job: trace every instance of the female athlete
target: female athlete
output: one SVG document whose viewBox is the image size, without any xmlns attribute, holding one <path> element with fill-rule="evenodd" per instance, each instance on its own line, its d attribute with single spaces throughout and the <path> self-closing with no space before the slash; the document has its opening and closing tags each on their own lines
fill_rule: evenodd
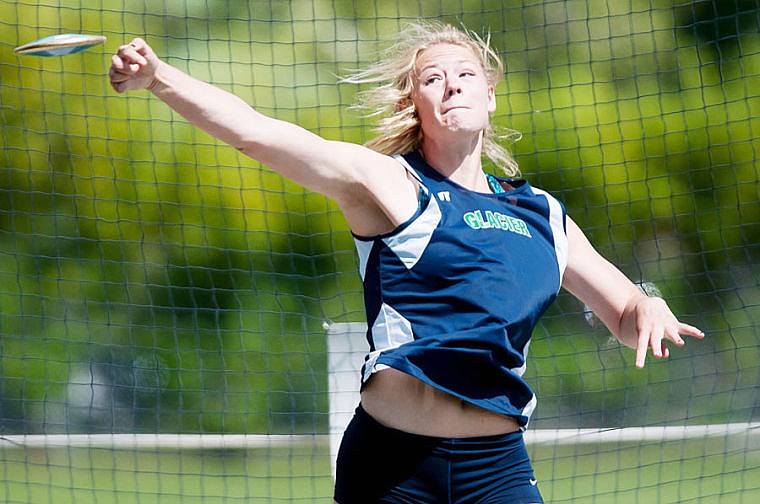
<svg viewBox="0 0 760 504">
<path fill-rule="evenodd" d="M 662 298 L 647 296 L 595 250 L 556 198 L 516 177 L 516 164 L 497 143 L 489 119 L 496 106 L 495 86 L 503 71 L 498 57 L 483 39 L 470 32 L 439 23 L 411 24 L 382 62 L 346 80 L 379 85 L 362 95 L 363 104 L 390 113 L 380 122 L 380 135 L 365 146 L 325 139 L 293 124 L 262 115 L 232 94 L 193 78 L 159 59 L 145 41 L 138 39 L 120 47 L 112 59 L 109 82 L 118 93 L 145 88 L 195 125 L 297 183 L 332 198 L 341 209 L 355 238 L 364 290 L 370 350 L 362 370 L 361 402 L 345 433 L 338 456 L 335 497 L 338 504 L 397 503 L 543 503 L 522 438 L 537 399 L 522 377 L 532 329 L 562 286 L 590 307 L 622 344 L 635 349 L 635 365 L 642 368 L 649 350 L 656 359 L 669 356 L 668 344 L 684 345 L 682 336 L 703 337 L 701 330 L 678 321 Z M 488 175 L 483 168 L 483 156 L 505 170 L 507 177 Z"/>
</svg>

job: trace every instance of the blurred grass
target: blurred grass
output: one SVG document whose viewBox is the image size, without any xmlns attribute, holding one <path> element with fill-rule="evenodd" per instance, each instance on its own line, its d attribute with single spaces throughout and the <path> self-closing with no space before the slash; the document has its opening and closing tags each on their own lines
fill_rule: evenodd
<svg viewBox="0 0 760 504">
<path fill-rule="evenodd" d="M 556 446 L 540 445 L 529 448 L 541 491 L 547 503 L 584 503 L 611 504 L 670 503 L 715 504 L 719 503 L 746 504 L 760 502 L 760 447 L 737 444 L 737 439 L 708 438 L 699 440 L 615 444 L 583 444 Z"/>
<path fill-rule="evenodd" d="M 326 447 L 315 446 L 310 448 L 208 451 L 138 451 L 80 448 L 42 449 L 6 449 L 0 452 L 3 484 L 0 488 L 0 503 L 118 503 L 123 504 L 157 502 L 164 504 L 180 503 L 184 504 L 226 502 L 270 503 L 283 502 L 294 503 L 331 502 L 332 484 L 328 451 Z"/>
<path fill-rule="evenodd" d="M 243 502 L 254 503 L 330 503 L 332 494 L 329 453 L 326 446 L 215 451 L 123 450 L 80 448 L 32 449 L 5 448 L 0 451 L 0 471 L 4 483 L 0 488 L 0 501 L 6 503 L 114 503 L 125 504 L 154 502 L 182 504 Z M 738 438 L 710 438 L 698 440 L 616 444 L 538 445 L 529 447 L 545 502 L 558 503 L 636 504 L 640 503 L 745 504 L 760 502 L 760 447 L 744 445 Z"/>
</svg>

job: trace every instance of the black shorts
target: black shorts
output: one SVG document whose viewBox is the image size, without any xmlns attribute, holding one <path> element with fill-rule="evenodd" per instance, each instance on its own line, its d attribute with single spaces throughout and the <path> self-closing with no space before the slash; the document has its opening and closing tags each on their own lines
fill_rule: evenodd
<svg viewBox="0 0 760 504">
<path fill-rule="evenodd" d="M 437 504 L 441 503 L 464 504 L 530 504 L 543 502 L 524 443 L 522 433 L 518 432 L 503 435 L 447 439 L 417 435 L 382 426 L 359 406 L 344 435 L 338 455 L 334 498 L 340 504 L 402 503 L 419 504 Z"/>
</svg>

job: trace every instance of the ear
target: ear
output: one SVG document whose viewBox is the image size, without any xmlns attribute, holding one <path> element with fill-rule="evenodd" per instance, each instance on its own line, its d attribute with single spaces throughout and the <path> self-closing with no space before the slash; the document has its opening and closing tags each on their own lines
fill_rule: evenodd
<svg viewBox="0 0 760 504">
<path fill-rule="evenodd" d="M 495 112 L 496 108 L 496 104 L 495 89 L 494 85 L 489 84 L 488 89 L 488 112 L 491 113 Z"/>
</svg>

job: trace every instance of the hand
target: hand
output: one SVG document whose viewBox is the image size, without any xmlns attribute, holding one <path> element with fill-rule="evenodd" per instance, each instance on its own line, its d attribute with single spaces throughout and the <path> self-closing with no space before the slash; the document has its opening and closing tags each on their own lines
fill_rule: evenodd
<svg viewBox="0 0 760 504">
<path fill-rule="evenodd" d="M 119 94 L 129 90 L 152 88 L 155 84 L 155 75 L 161 61 L 146 42 L 140 38 L 136 38 L 128 44 L 122 45 L 112 59 L 112 64 L 109 71 L 110 84 Z"/>
<path fill-rule="evenodd" d="M 636 368 L 644 367 L 647 352 L 651 348 L 653 356 L 657 359 L 670 357 L 667 340 L 680 347 L 686 344 L 680 335 L 690 336 L 701 339 L 705 334 L 698 328 L 678 321 L 669 308 L 664 300 L 658 297 L 649 297 L 643 296 L 638 299 L 630 312 L 634 318 L 637 337 L 636 350 Z"/>
</svg>

